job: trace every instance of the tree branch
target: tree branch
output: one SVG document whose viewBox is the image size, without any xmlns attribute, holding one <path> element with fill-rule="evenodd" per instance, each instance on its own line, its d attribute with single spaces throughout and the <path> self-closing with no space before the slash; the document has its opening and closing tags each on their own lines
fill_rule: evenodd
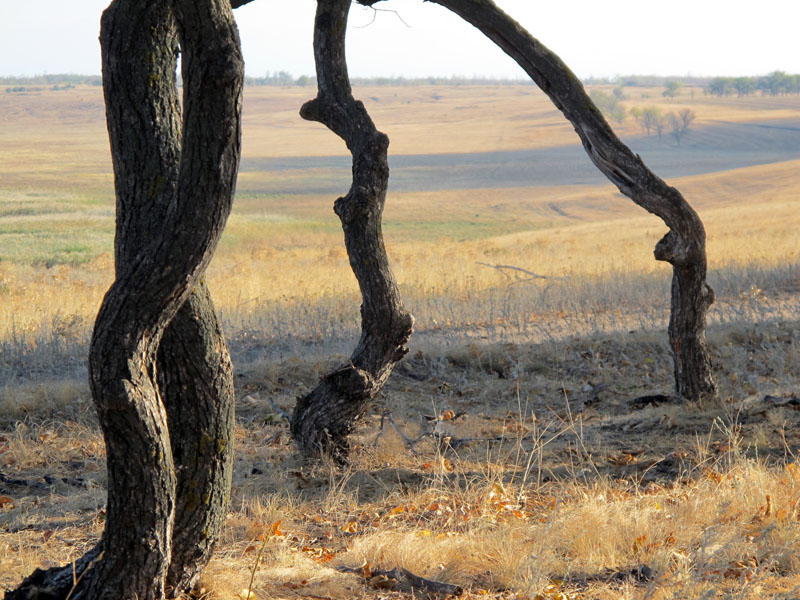
<svg viewBox="0 0 800 600">
<path fill-rule="evenodd" d="M 669 186 L 652 172 L 615 134 L 586 92 L 582 84 L 563 61 L 490 0 L 427 0 L 445 7 L 457 14 L 481 31 L 517 62 L 573 125 L 589 157 L 597 167 L 620 191 L 646 210 L 662 218 L 668 227 L 684 237 L 705 243 L 705 233 L 699 217 L 676 189 Z"/>
<path fill-rule="evenodd" d="M 507 277 L 511 277 L 503 270 L 506 269 L 521 272 L 530 276 L 526 281 L 530 279 L 549 279 L 560 280 L 567 279 L 567 277 L 555 277 L 538 274 L 523 268 L 511 265 L 495 265 L 478 261 L 477 264 L 495 269 Z"/>
<path fill-rule="evenodd" d="M 591 160 L 606 177 L 638 205 L 661 218 L 671 231 L 656 246 L 654 258 L 672 263 L 673 273 L 669 338 L 673 350 L 676 387 L 681 396 L 694 400 L 715 395 L 716 390 L 705 340 L 705 319 L 714 296 L 706 281 L 706 235 L 701 219 L 679 192 L 655 175 L 614 133 L 577 78 L 559 58 L 498 7 L 492 0 L 427 0 L 449 9 L 480 30 L 516 61 L 572 124 Z"/>
</svg>

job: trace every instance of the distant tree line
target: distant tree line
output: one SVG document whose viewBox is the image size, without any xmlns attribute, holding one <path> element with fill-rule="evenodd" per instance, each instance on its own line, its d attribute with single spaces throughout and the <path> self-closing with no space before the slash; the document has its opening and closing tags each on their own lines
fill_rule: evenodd
<svg viewBox="0 0 800 600">
<path fill-rule="evenodd" d="M 102 77 L 98 75 L 55 74 L 45 74 L 43 75 L 21 77 L 0 77 L 0 85 L 13 86 L 30 86 L 34 85 L 47 86 L 85 85 L 102 86 Z"/>
<path fill-rule="evenodd" d="M 624 87 L 664 87 L 663 96 L 676 97 L 682 87 L 700 87 L 713 96 L 743 96 L 759 93 L 767 95 L 800 94 L 800 75 L 775 71 L 767 75 L 750 77 L 673 77 L 628 75 L 611 78 L 590 77 L 582 80 L 585 85 L 616 85 L 615 94 Z M 387 77 L 351 78 L 354 85 L 386 86 L 455 85 L 532 85 L 531 80 L 481 77 L 468 77 L 452 75 L 409 78 L 401 76 Z M 100 86 L 102 82 L 101 75 L 45 74 L 25 77 L 0 77 L 0 86 L 8 86 L 7 92 L 41 91 L 45 89 L 67 89 L 71 86 L 82 85 Z M 245 77 L 245 84 L 257 86 L 316 86 L 316 77 L 305 75 L 295 76 L 288 71 L 267 72 L 263 77 Z M 619 120 L 618 97 L 601 98 L 593 96 L 593 100 L 606 105 L 604 112 L 615 120 Z M 182 84 L 178 76 L 178 86 Z"/>
<path fill-rule="evenodd" d="M 635 75 L 620 75 L 613 77 L 592 77 L 581 79 L 585 85 L 615 85 L 625 87 L 666 87 L 670 81 L 676 81 L 687 87 L 704 87 L 708 85 L 711 79 L 710 77 L 690 76 L 681 76 Z"/>
<path fill-rule="evenodd" d="M 385 86 L 451 85 L 532 85 L 530 80 L 477 77 L 465 77 L 452 75 L 447 77 L 434 76 L 415 78 L 409 78 L 401 76 L 360 77 L 354 77 L 350 80 L 354 85 Z M 303 75 L 296 77 L 286 71 L 278 71 L 276 72 L 267 72 L 264 77 L 245 77 L 245 84 L 259 86 L 317 86 L 316 76 Z"/>
<path fill-rule="evenodd" d="M 711 95 L 722 97 L 735 94 L 739 97 L 750 95 L 759 92 L 764 95 L 773 95 L 800 94 L 800 74 L 792 75 L 782 71 L 775 71 L 767 75 L 755 77 L 716 77 L 709 82 L 707 89 Z"/>
<path fill-rule="evenodd" d="M 730 96 L 735 94 L 740 97 L 759 93 L 763 95 L 775 95 L 800 94 L 800 74 L 791 74 L 777 70 L 766 75 L 756 76 L 730 77 L 696 77 L 692 76 L 678 77 L 646 76 L 619 76 L 611 78 L 603 78 L 593 77 L 582 80 L 585 85 L 613 85 L 629 87 L 665 87 L 663 94 L 666 98 L 678 96 L 682 87 L 702 88 L 704 92 L 714 96 Z"/>
<path fill-rule="evenodd" d="M 5 90 L 6 93 L 21 93 L 40 92 L 48 88 L 34 85 L 19 85 L 12 87 L 7 87 Z M 76 86 L 71 83 L 66 83 L 64 84 L 57 84 L 53 85 L 48 89 L 55 91 L 65 90 L 74 88 Z"/>
<path fill-rule="evenodd" d="M 264 77 L 245 77 L 245 84 L 259 86 L 278 86 L 309 85 L 312 79 L 304 75 L 296 78 L 290 73 L 286 71 L 282 71 L 270 72 L 268 70 Z"/>
</svg>

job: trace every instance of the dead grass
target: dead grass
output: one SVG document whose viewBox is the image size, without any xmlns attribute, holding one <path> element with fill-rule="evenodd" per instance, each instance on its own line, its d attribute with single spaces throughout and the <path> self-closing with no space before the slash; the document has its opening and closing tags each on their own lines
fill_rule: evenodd
<svg viewBox="0 0 800 600">
<path fill-rule="evenodd" d="M 405 568 L 419 575 L 464 586 L 468 597 L 515 598 L 789 598 L 800 582 L 798 507 L 800 500 L 800 470 L 796 463 L 800 412 L 762 399 L 796 388 L 800 364 L 798 323 L 778 326 L 722 329 L 710 335 L 719 377 L 731 399 L 703 406 L 631 406 L 628 401 L 641 393 L 669 387 L 669 367 L 665 345 L 647 333 L 573 340 L 562 344 L 482 346 L 416 353 L 400 368 L 357 433 L 353 463 L 343 472 L 326 462 L 303 464 L 288 441 L 286 429 L 263 398 L 268 395 L 289 410 L 298 387 L 311 384 L 323 365 L 288 359 L 247 375 L 239 387 L 234 494 L 222 540 L 203 582 L 213 597 L 236 599 L 248 588 L 260 547 L 265 547 L 252 580 L 255 598 L 378 598 L 407 597 L 365 577 L 377 569 Z M 7 486 L 13 504 L 0 513 L 0 586 L 11 586 L 36 567 L 68 562 L 89 547 L 101 532 L 104 483 L 102 445 L 90 412 L 73 421 L 47 420 L 47 408 L 3 425 L 0 460 L 5 475 L 34 481 L 38 487 Z M 380 412 L 391 408 L 399 427 L 410 437 L 439 429 L 454 440 L 473 439 L 454 450 L 425 437 L 409 452 L 394 429 L 380 430 Z M 784 366 L 763 376 L 761 354 Z M 630 575 L 643 564 L 652 571 L 649 579 Z M 362 568 L 361 575 L 339 571 L 339 567 Z M 66 484 L 61 478 L 83 478 L 83 484 Z"/>
<path fill-rule="evenodd" d="M 652 260 L 652 248 L 665 231 L 663 225 L 606 185 L 441 191 L 391 194 L 385 214 L 386 238 L 396 276 L 423 329 L 551 319 L 566 307 L 589 313 L 597 308 L 591 299 L 602 296 L 606 305 L 652 306 L 663 290 L 632 300 L 631 284 L 669 279 L 667 267 Z M 66 91 L 46 91 L 33 95 L 3 94 L 0 107 L 6 125 L 0 133 L 0 206 L 0 230 L 4 260 L 0 265 L 0 342 L 11 348 L 52 348 L 71 344 L 82 349 L 101 298 L 111 279 L 112 191 L 100 89 L 81 87 Z M 208 276 L 215 298 L 233 336 L 260 335 L 272 329 L 318 340 L 349 335 L 355 324 L 357 289 L 342 247 L 339 224 L 330 210 L 331 199 L 313 195 L 265 197 L 258 192 L 260 174 L 242 173 L 237 207 Z M 791 267 L 798 265 L 797 232 L 800 196 L 797 160 L 681 179 L 674 182 L 701 214 L 707 226 L 710 268 L 724 280 L 724 297 L 736 297 L 754 286 L 766 293 L 792 286 Z M 465 87 L 365 88 L 356 91 L 370 106 L 377 122 L 391 133 L 395 154 L 505 150 L 575 144 L 574 131 L 534 86 Z M 295 111 L 312 90 L 296 88 L 248 88 L 245 116 L 244 158 L 344 154 L 345 148 L 324 129 L 302 121 Z M 798 117 L 800 108 L 795 97 L 713 98 L 688 90 L 669 102 L 657 89 L 628 88 L 628 103 L 689 104 L 698 113 L 697 128 L 707 120 L 769 120 Z M 516 272 L 498 271 L 479 263 L 515 265 L 555 279 L 547 283 L 550 300 L 536 306 L 515 305 L 505 287 L 519 285 Z M 766 274 L 758 280 L 736 288 L 742 269 Z M 590 282 L 604 279 L 614 283 L 603 291 Z M 622 133 L 637 133 L 630 118 L 621 128 Z M 616 298 L 605 295 L 612 287 L 621 290 Z"/>
<path fill-rule="evenodd" d="M 665 231 L 662 223 L 608 191 L 535 190 L 494 190 L 492 201 L 528 193 L 529 222 L 541 219 L 542 228 L 477 239 L 401 239 L 393 242 L 388 232 L 392 265 L 402 290 L 423 328 L 433 328 L 447 320 L 452 327 L 478 322 L 492 313 L 486 295 L 496 295 L 500 304 L 508 289 L 528 277 L 520 272 L 493 269 L 486 265 L 515 265 L 552 279 L 540 281 L 554 300 L 538 307 L 506 307 L 506 312 L 540 314 L 562 310 L 553 306 L 568 299 L 573 306 L 591 306 L 604 280 L 617 280 L 615 293 L 602 299 L 606 306 L 619 305 L 640 294 L 638 306 L 662 301 L 660 285 L 655 298 L 635 288 L 645 280 L 669 282 L 669 266 L 653 261 L 652 248 Z M 226 317 L 234 337 L 239 331 L 279 329 L 287 333 L 304 323 L 311 327 L 297 333 L 324 340 L 331 327 L 346 326 L 331 333 L 338 335 L 351 330 L 356 317 L 357 288 L 337 233 L 302 234 L 302 224 L 265 224 L 234 217 L 225 241 L 210 270 L 208 279 L 218 308 Z M 797 285 L 791 271 L 798 263 L 796 232 L 800 227 L 800 188 L 794 179 L 798 161 L 690 178 L 675 182 L 696 205 L 706 223 L 711 276 L 723 278 L 720 300 L 747 292 L 754 285 L 768 295 Z M 111 279 L 111 259 L 107 251 L 86 264 L 30 267 L 11 263 L 0 264 L 0 339 L 33 347 L 54 341 L 85 340 L 98 305 Z M 432 199 L 428 193 L 398 195 L 386 219 L 410 223 Z M 489 198 L 450 191 L 437 196 L 444 207 L 442 221 L 487 204 Z M 546 215 L 546 204 L 558 197 L 563 209 L 577 217 L 570 219 Z M 470 314 L 455 314 L 430 299 L 471 306 Z M 765 273 L 758 282 L 740 276 L 747 270 Z M 749 202 L 734 204 L 734 189 L 744 191 Z M 537 292 L 526 289 L 527 297 L 534 298 Z M 497 315 L 507 321 L 512 314 Z M 265 227 L 274 231 L 265 237 Z"/>
<path fill-rule="evenodd" d="M 798 160 L 674 180 L 706 222 L 712 283 L 719 294 L 709 334 L 721 398 L 704 406 L 631 403 L 634 398 L 670 391 L 672 374 L 664 331 L 669 270 L 651 259 L 664 227 L 607 186 L 393 193 L 385 210 L 386 238 L 395 274 L 419 324 L 412 348 L 355 434 L 353 463 L 343 472 L 324 462 L 306 465 L 293 450 L 284 423 L 269 407 L 268 397 L 287 410 L 345 355 L 357 325 L 357 293 L 328 198 L 313 195 L 262 197 L 258 177 L 243 174 L 238 205 L 208 278 L 236 352 L 238 393 L 234 492 L 225 532 L 203 582 L 211 597 L 245 600 L 251 583 L 255 598 L 409 598 L 369 577 L 375 569 L 406 568 L 420 575 L 465 586 L 467 597 L 554 600 L 600 598 L 796 598 L 800 587 L 798 524 L 800 413 L 787 399 L 797 395 L 800 352 L 798 316 Z M 82 88 L 21 98 L 9 93 L 0 98 L 0 226 L 5 252 L 18 258 L 0 262 L 0 472 L 27 484 L 0 483 L 0 587 L 10 588 L 36 568 L 68 563 L 89 549 L 103 530 L 105 479 L 103 442 L 94 419 L 83 365 L 88 334 L 111 271 L 112 192 L 99 89 Z M 575 134 L 534 87 L 380 88 L 357 90 L 398 153 L 471 152 L 575 144 Z M 295 115 L 311 89 L 248 89 L 245 116 L 246 157 L 344 154 L 334 136 Z M 797 100 L 784 98 L 716 99 L 687 91 L 670 103 L 656 90 L 626 90 L 629 105 L 662 104 L 667 111 L 689 105 L 698 114 L 697 127 L 716 119 L 743 122 L 798 117 Z M 413 453 L 381 416 L 386 409 L 414 444 Z M 522 273 L 480 265 L 515 265 L 550 278 L 525 281 Z M 649 579 L 632 574 L 642 564 L 651 570 Z M 631 120 L 621 132 L 637 133 Z"/>
</svg>

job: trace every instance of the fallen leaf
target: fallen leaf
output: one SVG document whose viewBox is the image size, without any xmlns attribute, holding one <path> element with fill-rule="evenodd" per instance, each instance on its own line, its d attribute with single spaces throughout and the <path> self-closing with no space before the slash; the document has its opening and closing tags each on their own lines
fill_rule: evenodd
<svg viewBox="0 0 800 600">
<path fill-rule="evenodd" d="M 625 452 L 623 452 L 618 455 L 613 455 L 608 457 L 608 461 L 615 465 L 620 466 L 624 466 L 638 461 L 638 459 L 635 455 Z"/>
<path fill-rule="evenodd" d="M 357 570 L 356 572 L 366 579 L 372 577 L 372 571 L 370 563 L 365 561 Z"/>
<path fill-rule="evenodd" d="M 342 526 L 341 530 L 346 533 L 355 533 L 358 531 L 359 527 L 358 523 L 355 521 L 350 521 Z"/>
<path fill-rule="evenodd" d="M 284 533 L 280 530 L 280 525 L 282 521 L 278 520 L 271 525 L 271 531 L 273 536 L 278 537 L 284 537 Z"/>
</svg>

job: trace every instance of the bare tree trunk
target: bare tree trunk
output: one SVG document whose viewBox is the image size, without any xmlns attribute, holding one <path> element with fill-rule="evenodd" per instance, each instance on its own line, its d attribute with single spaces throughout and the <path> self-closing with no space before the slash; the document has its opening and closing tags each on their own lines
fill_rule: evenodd
<svg viewBox="0 0 800 600">
<path fill-rule="evenodd" d="M 518 63 L 573 125 L 589 157 L 597 167 L 620 191 L 646 210 L 660 217 L 671 230 L 658 244 L 655 251 L 655 258 L 673 264 L 673 275 L 669 337 L 673 352 L 676 392 L 686 399 L 695 400 L 716 395 L 716 386 L 713 380 L 705 336 L 706 315 L 715 296 L 706 282 L 705 230 L 699 217 L 678 191 L 653 174 L 645 165 L 613 132 L 576 77 L 561 60 L 494 4 L 493 0 L 428 0 L 451 10 L 485 34 Z M 374 4 L 372 0 L 359 1 L 364 4 Z"/>
<path fill-rule="evenodd" d="M 106 530 L 98 547 L 66 569 L 38 570 L 5 598 L 53 597 L 158 600 L 165 596 L 168 570 L 171 586 L 189 584 L 197 570 L 182 561 L 207 560 L 209 550 L 172 537 L 176 508 L 176 488 L 190 489 L 193 482 L 184 474 L 176 478 L 174 456 L 183 460 L 193 447 L 206 441 L 202 433 L 212 436 L 213 451 L 205 453 L 206 460 L 179 465 L 198 481 L 199 505 L 224 501 L 229 473 L 228 434 L 231 369 L 227 354 L 206 290 L 196 287 L 215 249 L 231 207 L 239 156 L 241 93 L 243 68 L 237 33 L 228 4 L 219 0 L 176 0 L 172 2 L 115 0 L 103 16 L 101 39 L 107 114 L 117 192 L 116 278 L 104 299 L 95 324 L 89 359 L 90 383 L 107 446 L 108 494 Z M 174 74 L 178 36 L 182 43 L 185 119 L 182 137 Z M 194 509 L 182 498 L 178 518 L 186 518 L 194 530 L 200 520 L 211 524 L 209 535 L 217 535 L 220 507 L 210 508 L 211 516 L 197 517 L 185 514 Z M 177 311 L 182 310 L 161 353 L 161 365 L 173 371 L 158 375 L 156 367 L 159 344 Z M 209 432 L 195 432 L 195 440 L 170 440 L 170 427 L 178 434 L 213 421 Z M 196 411 L 186 401 L 185 393 L 198 393 Z M 190 367 L 199 352 L 207 363 Z M 186 385 L 186 378 L 199 374 L 202 381 Z M 190 349 L 175 350 L 184 340 L 196 346 Z M 195 289 L 194 300 L 181 309 Z M 173 556 L 181 562 L 170 566 Z"/>
<path fill-rule="evenodd" d="M 349 260 L 361 290 L 362 334 L 350 361 L 325 377 L 309 395 L 299 399 L 291 420 L 292 435 L 303 453 L 309 456 L 325 451 L 343 460 L 348 450 L 346 438 L 370 401 L 381 388 L 395 365 L 408 351 L 406 344 L 412 332 L 413 318 L 404 308 L 388 262 L 381 229 L 381 220 L 387 190 L 389 171 L 387 159 L 388 137 L 376 129 L 363 104 L 353 99 L 345 58 L 345 33 L 350 0 L 319 0 L 315 22 L 314 45 L 318 85 L 318 97 L 302 106 L 302 118 L 323 123 L 345 141 L 353 157 L 353 183 L 347 195 L 336 200 L 334 208 L 342 223 Z"/>
<path fill-rule="evenodd" d="M 162 399 L 166 406 L 171 448 L 176 471 L 176 506 L 173 530 L 171 559 L 166 581 L 167 593 L 174 594 L 191 589 L 210 559 L 219 536 L 229 504 L 233 465 L 234 404 L 233 369 L 229 351 L 207 287 L 201 281 L 169 324 L 158 348 L 158 383 Z"/>
</svg>

